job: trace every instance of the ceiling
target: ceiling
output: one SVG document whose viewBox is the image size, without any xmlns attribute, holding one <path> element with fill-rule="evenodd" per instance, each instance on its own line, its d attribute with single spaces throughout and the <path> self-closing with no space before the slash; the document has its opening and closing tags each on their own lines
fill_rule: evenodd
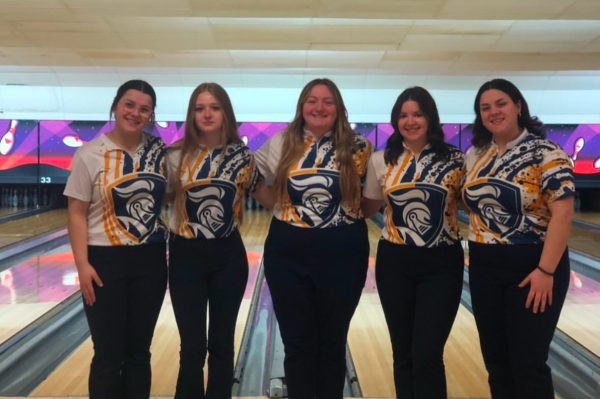
<svg viewBox="0 0 600 399">
<path fill-rule="evenodd" d="M 242 87 L 295 87 L 314 75 L 333 76 L 354 87 L 385 87 L 402 78 L 419 76 L 438 88 L 472 87 L 472 80 L 481 81 L 481 77 L 514 74 L 534 77 L 531 84 L 564 86 L 581 85 L 600 89 L 600 0 L 321 0 L 2 0 L 0 12 L 0 84 L 54 86 L 112 86 L 131 76 L 139 76 L 161 86 L 192 86 L 209 77 L 224 84 Z"/>
</svg>

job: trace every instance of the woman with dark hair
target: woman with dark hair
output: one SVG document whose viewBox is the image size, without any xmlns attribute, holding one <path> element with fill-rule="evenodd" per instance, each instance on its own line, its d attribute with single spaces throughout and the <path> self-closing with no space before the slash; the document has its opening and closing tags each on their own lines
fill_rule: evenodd
<svg viewBox="0 0 600 399">
<path fill-rule="evenodd" d="M 299 98 L 294 119 L 285 131 L 269 140 L 255 155 L 259 167 L 266 180 L 273 182 L 275 199 L 274 215 L 266 242 L 264 258 L 265 274 L 270 290 L 285 349 L 284 363 L 288 392 L 290 399 L 342 398 L 345 373 L 345 351 L 348 328 L 365 282 L 369 249 L 366 225 L 360 212 L 360 183 L 372 147 L 367 140 L 353 132 L 348 121 L 346 109 L 337 86 L 330 79 L 315 79 L 304 87 Z"/>
<path fill-rule="evenodd" d="M 120 86 L 111 106 L 115 122 L 111 131 L 80 147 L 75 154 L 64 194 L 69 200 L 69 235 L 78 274 L 94 348 L 89 380 L 89 395 L 91 399 L 149 398 L 151 384 L 150 345 L 166 289 L 167 276 L 165 232 L 159 217 L 166 185 L 165 146 L 161 139 L 144 132 L 153 125 L 156 97 L 153 89 L 146 81 L 132 80 Z"/>
<path fill-rule="evenodd" d="M 168 150 L 169 187 L 167 191 L 174 193 L 174 206 L 169 213 L 169 225 L 171 232 L 169 288 L 181 340 L 180 366 L 175 399 L 201 398 L 214 399 L 231 397 L 234 362 L 234 337 L 236 321 L 248 277 L 248 265 L 246 253 L 238 228 L 242 221 L 243 200 L 247 191 L 254 192 L 259 180 L 252 155 L 240 138 L 231 102 L 224 88 L 215 83 L 202 83 L 191 94 L 187 112 L 184 137 Z M 205 391 L 203 370 L 208 349 L 208 382 Z M 209 309 L 208 346 L 207 341 L 207 304 Z"/>
<path fill-rule="evenodd" d="M 474 107 L 476 118 L 473 129 L 473 146 L 466 157 L 467 173 L 462 195 L 470 214 L 469 248 L 470 252 L 470 287 L 474 314 L 493 398 L 535 398 L 546 399 L 555 398 L 550 369 L 546 363 L 550 345 L 567 292 L 569 280 L 569 262 L 567 244 L 573 213 L 573 197 L 575 192 L 571 163 L 567 155 L 555 144 L 545 139 L 539 121 L 530 115 L 527 103 L 516 86 L 505 79 L 494 79 L 482 85 L 477 94 Z"/>
<path fill-rule="evenodd" d="M 457 222 L 457 204 L 464 172 L 464 158 L 459 150 L 445 143 L 436 105 L 428 91 L 420 87 L 412 87 L 403 91 L 396 100 L 391 113 L 391 121 L 394 131 L 388 140 L 384 151 L 373 154 L 369 163 L 362 206 L 365 217 L 370 217 L 385 204 L 385 225 L 378 246 L 376 264 L 376 281 L 392 344 L 394 364 L 394 378 L 397 398 L 443 398 L 447 395 L 443 356 L 444 348 L 458 309 L 461 294 L 464 259 Z"/>
</svg>

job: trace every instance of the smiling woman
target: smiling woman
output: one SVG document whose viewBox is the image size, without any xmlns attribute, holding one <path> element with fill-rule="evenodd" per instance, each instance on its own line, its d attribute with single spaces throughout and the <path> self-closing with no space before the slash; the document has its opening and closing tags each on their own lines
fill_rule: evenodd
<svg viewBox="0 0 600 399">
<path fill-rule="evenodd" d="M 267 181 L 274 181 L 276 203 L 268 237 L 265 243 L 264 267 L 281 333 L 286 354 L 284 363 L 289 399 L 320 398 L 342 399 L 345 370 L 345 346 L 350 320 L 356 307 L 365 281 L 369 250 L 366 226 L 360 211 L 360 181 L 366 170 L 366 164 L 371 151 L 371 144 L 353 131 L 348 123 L 346 109 L 337 86 L 330 79 L 315 79 L 304 87 L 297 102 L 295 118 L 284 132 L 270 139 L 256 154 L 257 164 Z"/>
<path fill-rule="evenodd" d="M 569 258 L 566 246 L 573 214 L 573 199 L 575 192 L 571 160 L 557 145 L 545 139 L 541 122 L 530 115 L 527 102 L 517 87 L 509 81 L 495 78 L 481 86 L 476 97 L 474 107 L 476 118 L 473 129 L 473 147 L 466 156 L 467 172 L 463 192 L 464 203 L 470 210 L 469 242 L 470 260 L 470 283 L 473 311 L 479 332 L 481 348 L 488 373 L 493 398 L 554 398 L 551 372 L 546 363 L 551 342 L 567 292 L 569 281 Z"/>
<path fill-rule="evenodd" d="M 443 355 L 446 341 L 457 313 L 462 287 L 463 255 L 457 222 L 457 204 L 464 172 L 464 157 L 459 150 L 445 143 L 436 103 L 427 90 L 421 87 L 412 87 L 403 91 L 398 97 L 392 109 L 390 119 L 395 130 L 386 143 L 385 151 L 376 152 L 370 159 L 364 190 L 362 206 L 365 217 L 370 217 L 385 204 L 385 226 L 378 244 L 376 263 L 376 278 L 378 291 L 390 333 L 394 363 L 394 379 L 397 397 L 402 398 L 424 397 L 431 398 L 446 398 L 447 394 Z"/>
<path fill-rule="evenodd" d="M 90 398 L 149 397 L 151 377 L 149 350 L 155 326 L 165 293 L 167 277 L 165 235 L 159 216 L 166 185 L 165 146 L 161 139 L 145 133 L 144 129 L 152 119 L 156 103 L 156 96 L 152 87 L 144 81 L 132 80 L 123 84 L 118 90 L 111 107 L 115 120 L 114 128 L 108 133 L 81 146 L 75 154 L 64 194 L 69 198 L 69 233 L 95 352 L 91 366 L 89 381 Z"/>
</svg>

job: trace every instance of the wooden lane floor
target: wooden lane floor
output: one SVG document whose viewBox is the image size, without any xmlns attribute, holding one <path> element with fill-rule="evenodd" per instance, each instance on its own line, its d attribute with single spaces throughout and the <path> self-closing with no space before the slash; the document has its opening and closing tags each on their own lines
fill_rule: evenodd
<svg viewBox="0 0 600 399">
<path fill-rule="evenodd" d="M 600 259 L 600 231 L 594 231 L 574 226 L 571 229 L 571 235 L 568 242 L 569 248 L 576 250 Z"/>
<path fill-rule="evenodd" d="M 572 271 L 570 284 L 566 299 L 559 319 L 558 328 L 591 352 L 600 358 L 600 284 L 599 282 Z"/>
<path fill-rule="evenodd" d="M 576 212 L 574 216 L 575 220 L 579 220 L 584 222 L 596 225 L 600 228 L 600 212 Z"/>
<path fill-rule="evenodd" d="M 167 294 L 157 324 L 151 349 L 153 374 L 152 383 L 152 396 L 170 396 L 174 394 L 179 364 L 178 356 L 180 341 L 169 295 Z M 262 258 L 262 249 L 272 215 L 266 211 L 245 212 L 243 225 L 240 229 L 248 254 L 250 268 L 248 282 L 237 320 L 235 338 L 236 359 L 239 350 L 247 319 L 252 295 L 257 278 L 259 268 Z M 88 392 L 88 386 L 89 366 L 93 351 L 91 339 L 88 339 L 74 352 L 43 382 L 34 391 L 30 396 L 61 396 L 86 396 Z M 205 365 L 205 380 L 207 375 L 207 370 Z"/>
<path fill-rule="evenodd" d="M 6 216 L 7 215 L 11 215 L 16 213 L 21 212 L 27 209 L 28 208 L 9 207 L 3 207 L 1 208 L 0 209 L 0 217 Z"/>
<path fill-rule="evenodd" d="M 364 398 L 384 398 L 395 397 L 395 392 L 392 373 L 392 353 L 390 339 L 381 305 L 376 289 L 374 275 L 374 258 L 381 231 L 374 223 L 368 221 L 372 260 L 369 266 L 367 282 L 350 328 L 348 340 L 351 353 L 356 369 L 359 382 Z M 480 351 L 478 335 L 472 314 L 461 305 L 445 349 L 445 363 L 449 398 L 475 398 L 490 397 L 487 377 Z"/>
<path fill-rule="evenodd" d="M 79 290 L 76 270 L 69 245 L 65 245 L 51 251 L 18 263 L 10 268 L 0 272 L 0 343 L 4 341 L 40 317 L 46 312 L 66 299 Z"/>
<path fill-rule="evenodd" d="M 56 209 L 20 219 L 7 222 L 0 225 L 0 248 L 16 243 L 20 241 L 40 235 L 67 226 L 67 209 Z"/>
</svg>

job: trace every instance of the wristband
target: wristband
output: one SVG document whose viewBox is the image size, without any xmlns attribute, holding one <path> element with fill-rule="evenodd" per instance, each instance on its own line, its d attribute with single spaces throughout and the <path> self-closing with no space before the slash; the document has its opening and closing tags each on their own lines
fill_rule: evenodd
<svg viewBox="0 0 600 399">
<path fill-rule="evenodd" d="M 540 266 L 538 264 L 537 269 L 539 270 L 544 274 L 548 276 L 554 276 L 554 273 L 551 273 L 545 270 Z"/>
</svg>

